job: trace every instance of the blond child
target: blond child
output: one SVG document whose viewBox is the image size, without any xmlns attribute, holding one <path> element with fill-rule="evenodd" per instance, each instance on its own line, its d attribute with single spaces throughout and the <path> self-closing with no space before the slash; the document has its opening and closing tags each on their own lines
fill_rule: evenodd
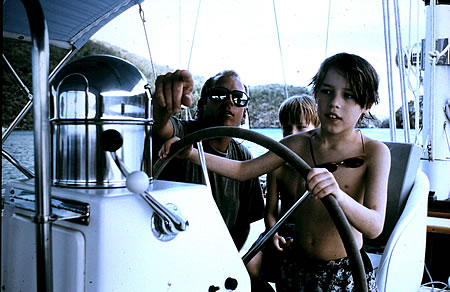
<svg viewBox="0 0 450 292">
<path fill-rule="evenodd" d="M 296 192 L 292 189 L 293 183 L 300 179 L 299 174 L 292 168 L 286 164 L 268 174 L 267 179 L 268 190 L 266 198 L 265 223 L 267 230 L 274 226 L 279 216 L 286 212 L 290 208 L 297 198 L 291 194 Z M 306 95 L 294 96 L 285 100 L 281 105 L 279 111 L 279 119 L 283 137 L 298 133 L 307 132 L 319 126 L 320 122 L 317 115 L 316 104 L 313 99 Z M 281 214 L 278 211 L 278 200 L 281 200 Z M 279 244 L 275 242 L 274 243 L 278 250 L 282 250 Z"/>
<path fill-rule="evenodd" d="M 279 268 L 283 247 L 288 245 L 292 242 L 293 220 L 288 220 L 273 237 L 273 246 L 268 246 L 256 254 L 251 261 L 247 264 L 247 268 L 252 279 L 252 291 L 273 291 L 267 282 L 277 282 L 279 278 Z M 277 221 L 293 204 L 297 198 L 292 189 L 301 178 L 297 171 L 287 164 L 285 164 L 267 175 L 267 189 L 265 213 L 265 225 L 267 230 L 273 227 Z M 298 133 L 309 131 L 319 126 L 320 122 L 317 115 L 316 104 L 314 100 L 308 95 L 297 95 L 286 99 L 282 103 L 279 108 L 278 115 L 283 137 Z"/>
</svg>

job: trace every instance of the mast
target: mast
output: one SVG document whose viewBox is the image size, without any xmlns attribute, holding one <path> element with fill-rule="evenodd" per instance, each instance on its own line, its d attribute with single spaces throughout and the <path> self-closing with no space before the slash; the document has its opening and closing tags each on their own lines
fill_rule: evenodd
<svg viewBox="0 0 450 292">
<path fill-rule="evenodd" d="M 430 195 L 439 200 L 445 200 L 449 199 L 450 187 L 449 179 L 450 167 L 450 147 L 449 143 L 450 139 L 450 119 L 449 107 L 450 101 L 450 73 L 449 50 L 450 5 L 450 1 L 446 0 L 429 0 L 425 1 L 426 9 L 426 33 L 425 46 L 422 50 L 422 63 L 425 68 L 424 77 L 423 126 L 423 143 L 425 152 L 422 164 L 422 169 L 428 176 L 430 183 Z"/>
</svg>

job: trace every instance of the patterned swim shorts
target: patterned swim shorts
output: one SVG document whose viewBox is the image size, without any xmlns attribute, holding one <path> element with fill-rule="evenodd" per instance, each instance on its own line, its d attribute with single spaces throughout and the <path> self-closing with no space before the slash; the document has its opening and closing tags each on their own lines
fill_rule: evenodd
<svg viewBox="0 0 450 292">
<path fill-rule="evenodd" d="M 276 287 L 278 292 L 289 291 L 302 292 L 325 291 L 354 291 L 354 284 L 350 264 L 350 260 L 346 258 L 328 261 L 324 261 L 311 259 L 298 255 L 298 251 L 290 256 L 284 257 L 282 261 L 281 270 L 281 278 Z M 366 277 L 368 285 L 368 291 L 373 292 L 378 291 L 376 285 L 375 276 L 369 260 L 366 254 L 362 254 L 366 267 Z"/>
</svg>

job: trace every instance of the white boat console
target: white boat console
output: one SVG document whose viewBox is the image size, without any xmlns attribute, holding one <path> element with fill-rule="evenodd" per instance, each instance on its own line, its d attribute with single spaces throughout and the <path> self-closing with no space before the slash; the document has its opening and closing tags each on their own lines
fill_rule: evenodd
<svg viewBox="0 0 450 292">
<path fill-rule="evenodd" d="M 54 213 L 61 217 L 52 224 L 53 248 L 54 291 L 234 291 L 250 291 L 250 282 L 248 274 L 216 205 L 206 186 L 155 180 L 148 188 L 148 192 L 164 205 L 178 211 L 189 223 L 186 230 L 171 238 L 162 238 L 155 228 L 154 211 L 140 196 L 129 192 L 126 188 L 106 189 L 86 189 L 52 188 L 52 201 Z M 36 291 L 36 260 L 34 212 L 33 192 L 34 188 L 33 180 L 10 182 L 7 187 L 3 220 L 3 241 L 2 271 L 2 286 L 8 291 Z M 55 198 L 62 198 L 61 202 Z"/>
</svg>

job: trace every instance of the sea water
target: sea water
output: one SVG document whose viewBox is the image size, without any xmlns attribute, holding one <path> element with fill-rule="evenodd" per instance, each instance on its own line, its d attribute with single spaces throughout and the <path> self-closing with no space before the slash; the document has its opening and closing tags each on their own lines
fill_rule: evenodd
<svg viewBox="0 0 450 292">
<path fill-rule="evenodd" d="M 4 144 L 2 148 L 4 150 L 14 157 L 26 168 L 33 172 L 34 172 L 34 146 L 33 132 L 16 130 L 12 132 Z M 2 157 L 2 191 L 7 182 L 12 179 L 23 179 L 27 177 L 18 170 L 8 161 Z M 390 130 L 386 128 L 365 128 L 361 130 L 365 136 L 382 141 L 391 141 L 390 134 Z M 253 128 L 252 131 L 255 131 L 278 141 L 282 139 L 282 134 L 281 129 L 273 128 Z M 264 148 L 249 141 L 243 141 L 243 144 L 249 148 L 255 158 L 268 151 Z M 401 142 L 405 141 L 403 130 L 399 129 L 396 131 L 397 141 Z M 411 129 L 410 137 L 410 141 L 414 143 L 415 139 L 415 131 Z"/>
</svg>

